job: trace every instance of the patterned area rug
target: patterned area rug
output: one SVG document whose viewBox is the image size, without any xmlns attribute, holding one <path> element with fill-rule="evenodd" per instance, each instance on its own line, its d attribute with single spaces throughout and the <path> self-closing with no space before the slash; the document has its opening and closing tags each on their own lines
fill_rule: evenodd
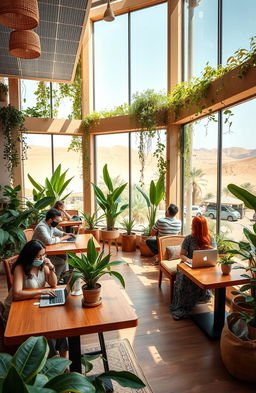
<svg viewBox="0 0 256 393">
<path fill-rule="evenodd" d="M 136 374 L 139 378 L 143 380 L 146 386 L 145 388 L 138 390 L 127 388 L 122 387 L 113 381 L 114 391 L 116 393 L 153 393 L 151 388 L 148 383 L 139 364 L 135 354 L 129 342 L 126 338 L 121 340 L 114 340 L 106 342 L 106 347 L 108 359 L 110 370 L 121 371 L 128 371 Z M 94 365 L 92 373 L 97 374 L 104 372 L 101 358 L 98 358 L 92 362 Z M 82 353 L 90 352 L 99 349 L 99 344 L 94 344 L 90 345 L 82 345 Z"/>
</svg>

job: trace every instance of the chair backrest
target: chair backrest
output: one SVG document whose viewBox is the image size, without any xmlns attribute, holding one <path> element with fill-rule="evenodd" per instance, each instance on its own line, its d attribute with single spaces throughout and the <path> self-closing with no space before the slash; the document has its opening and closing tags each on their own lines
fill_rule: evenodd
<svg viewBox="0 0 256 393">
<path fill-rule="evenodd" d="M 1 301 L 0 304 L 0 352 L 4 352 L 4 332 L 5 328 L 3 319 L 4 307 L 3 303 Z"/>
<path fill-rule="evenodd" d="M 160 261 L 169 259 L 168 258 L 168 254 L 166 248 L 168 246 L 179 246 L 182 244 L 185 237 L 186 236 L 180 235 L 176 235 L 178 236 L 167 236 L 159 237 L 158 239 L 158 243 L 159 257 Z"/>
<path fill-rule="evenodd" d="M 7 283 L 8 291 L 10 290 L 13 284 L 13 277 L 11 272 L 11 268 L 12 266 L 16 261 L 18 257 L 17 255 L 12 257 L 11 257 L 7 259 L 3 260 L 4 269 L 5 269 Z"/>
<path fill-rule="evenodd" d="M 34 231 L 34 229 L 30 228 L 23 230 L 24 234 L 25 234 L 26 240 L 27 242 L 31 240 L 32 240 L 33 235 Z"/>
<path fill-rule="evenodd" d="M 72 217 L 73 216 L 78 216 L 79 215 L 78 212 L 79 214 L 78 210 L 74 209 L 70 209 L 65 211 Z"/>
</svg>

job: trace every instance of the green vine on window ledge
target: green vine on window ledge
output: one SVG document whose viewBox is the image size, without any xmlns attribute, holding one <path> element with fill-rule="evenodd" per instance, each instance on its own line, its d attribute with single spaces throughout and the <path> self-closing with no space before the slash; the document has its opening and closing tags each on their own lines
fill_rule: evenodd
<svg viewBox="0 0 256 393">
<path fill-rule="evenodd" d="M 5 159 L 6 165 L 9 175 L 11 181 L 13 181 L 14 169 L 19 165 L 20 161 L 20 156 L 17 144 L 21 143 L 21 159 L 24 160 L 28 157 L 26 157 L 27 148 L 26 137 L 21 133 L 25 131 L 24 123 L 25 119 L 21 111 L 18 110 L 14 107 L 9 105 L 5 107 L 0 108 L 0 122 L 4 137 L 4 141 L 3 158 Z"/>
</svg>

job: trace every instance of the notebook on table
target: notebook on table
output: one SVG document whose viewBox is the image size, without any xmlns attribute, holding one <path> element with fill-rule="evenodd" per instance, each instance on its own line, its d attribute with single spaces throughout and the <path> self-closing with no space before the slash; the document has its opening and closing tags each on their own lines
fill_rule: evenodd
<svg viewBox="0 0 256 393">
<path fill-rule="evenodd" d="M 46 307 L 53 306 L 64 305 L 66 301 L 67 297 L 70 292 L 70 284 L 71 276 L 65 288 L 63 288 L 55 289 L 55 295 L 57 296 L 52 296 L 45 294 L 47 295 L 42 295 L 40 296 L 40 300 L 39 307 Z"/>
<path fill-rule="evenodd" d="M 218 250 L 216 249 L 209 249 L 205 250 L 195 250 L 193 253 L 192 261 L 190 262 L 183 262 L 187 265 L 192 268 L 206 267 L 215 266 L 217 262 L 218 254 Z"/>
</svg>

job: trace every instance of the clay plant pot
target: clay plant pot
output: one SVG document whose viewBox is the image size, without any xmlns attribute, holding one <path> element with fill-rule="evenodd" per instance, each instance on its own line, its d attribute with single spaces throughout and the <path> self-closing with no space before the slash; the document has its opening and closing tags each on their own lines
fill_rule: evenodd
<svg viewBox="0 0 256 393">
<path fill-rule="evenodd" d="M 96 288 L 94 289 L 88 289 L 86 284 L 82 286 L 83 296 L 82 303 L 83 307 L 95 307 L 101 304 L 102 300 L 100 296 L 101 290 L 101 285 L 98 283 L 96 283 Z"/>
<path fill-rule="evenodd" d="M 135 233 L 131 233 L 130 235 L 125 234 L 127 233 L 122 233 L 122 251 L 128 252 L 132 252 L 136 251 L 136 235 Z"/>
<path fill-rule="evenodd" d="M 254 313 L 254 309 L 247 303 L 245 301 L 243 296 L 236 296 L 236 297 L 232 299 L 230 309 L 233 312 L 245 312 L 251 315 Z"/>
<path fill-rule="evenodd" d="M 231 271 L 231 264 L 221 264 L 221 268 L 223 275 L 229 275 Z"/>
<path fill-rule="evenodd" d="M 254 327 L 249 324 L 247 325 L 248 329 L 248 337 L 252 340 L 256 340 L 256 327 Z"/>
<path fill-rule="evenodd" d="M 81 228 L 79 231 L 79 233 L 88 234 L 92 234 L 97 241 L 98 243 L 100 240 L 100 235 L 99 228 L 90 229 L 88 228 Z"/>
<path fill-rule="evenodd" d="M 119 235 L 119 231 L 118 229 L 108 230 L 105 227 L 103 230 L 102 228 L 100 232 L 101 236 L 101 240 L 106 241 L 111 241 L 117 239 L 118 239 Z"/>
<path fill-rule="evenodd" d="M 140 251 L 142 256 L 150 257 L 154 256 L 154 255 L 150 249 L 148 247 L 146 243 L 146 241 L 149 237 L 150 236 L 142 235 L 141 234 L 141 239 L 139 245 Z"/>
</svg>

